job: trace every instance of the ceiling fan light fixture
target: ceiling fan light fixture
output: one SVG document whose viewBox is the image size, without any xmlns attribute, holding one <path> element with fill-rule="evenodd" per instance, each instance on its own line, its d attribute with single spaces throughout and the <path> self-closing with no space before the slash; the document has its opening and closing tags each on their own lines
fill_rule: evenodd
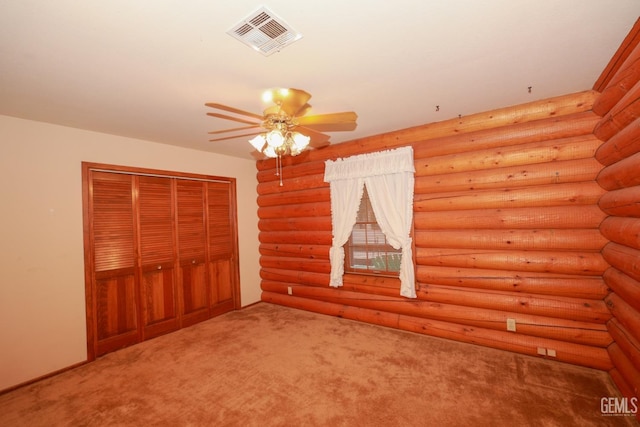
<svg viewBox="0 0 640 427">
<path fill-rule="evenodd" d="M 262 151 L 265 145 L 266 141 L 264 134 L 260 134 L 249 140 L 249 143 L 258 151 Z"/>
<path fill-rule="evenodd" d="M 293 132 L 291 136 L 292 136 L 293 144 L 294 146 L 297 150 L 299 152 L 303 151 L 309 144 L 310 142 L 310 137 L 302 134 L 298 132 Z"/>
<path fill-rule="evenodd" d="M 242 137 L 249 137 L 248 141 L 255 150 L 268 158 L 274 158 L 276 165 L 276 176 L 280 176 L 280 185 L 283 185 L 282 178 L 283 158 L 288 155 L 293 156 L 299 155 L 309 147 L 318 148 L 328 145 L 330 137 L 322 132 L 354 130 L 356 126 L 357 115 L 353 112 L 348 112 L 314 115 L 306 115 L 312 107 L 308 102 L 311 97 L 309 93 L 301 89 L 276 87 L 265 91 L 262 95 L 262 101 L 275 104 L 266 107 L 261 115 L 217 103 L 206 103 L 205 105 L 234 115 L 215 113 L 206 113 L 211 116 L 243 123 L 245 126 L 211 132 L 213 134 L 242 131 L 251 129 L 262 128 L 262 131 L 253 132 L 242 135 L 238 134 L 224 138 L 216 138 L 209 141 L 217 141 Z M 267 16 L 260 16 L 256 21 L 270 18 Z"/>
<path fill-rule="evenodd" d="M 285 142 L 285 137 L 280 130 L 276 129 L 275 129 L 266 134 L 266 139 L 267 143 L 270 147 L 277 148 L 282 146 Z"/>
<path fill-rule="evenodd" d="M 270 89 L 266 91 L 262 94 L 262 101 L 265 103 L 272 103 L 270 102 L 280 103 L 288 96 L 289 92 L 289 88 L 278 88 L 274 89 Z"/>
<path fill-rule="evenodd" d="M 269 158 L 274 158 L 278 157 L 278 153 L 276 153 L 276 151 L 274 147 L 267 145 L 262 152 L 263 154 Z"/>
</svg>

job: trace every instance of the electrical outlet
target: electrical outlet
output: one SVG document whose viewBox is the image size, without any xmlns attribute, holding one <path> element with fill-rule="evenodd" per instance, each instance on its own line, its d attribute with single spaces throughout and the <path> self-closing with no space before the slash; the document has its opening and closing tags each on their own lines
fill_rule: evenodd
<svg viewBox="0 0 640 427">
<path fill-rule="evenodd" d="M 548 349 L 547 351 L 547 355 L 550 357 L 556 357 L 556 350 L 552 349 Z"/>
<path fill-rule="evenodd" d="M 287 291 L 288 295 L 292 295 L 293 294 L 292 289 L 292 288 L 293 287 L 289 286 Z"/>
<path fill-rule="evenodd" d="M 512 318 L 507 318 L 507 331 L 510 331 L 515 332 L 516 330 L 516 320 Z"/>
<path fill-rule="evenodd" d="M 546 350 L 545 348 L 539 347 L 537 349 L 537 354 L 540 355 L 545 356 L 547 355 Z"/>
</svg>

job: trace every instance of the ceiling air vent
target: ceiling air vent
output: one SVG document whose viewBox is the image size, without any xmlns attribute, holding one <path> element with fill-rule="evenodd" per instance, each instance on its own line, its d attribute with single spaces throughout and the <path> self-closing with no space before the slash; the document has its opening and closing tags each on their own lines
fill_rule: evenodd
<svg viewBox="0 0 640 427">
<path fill-rule="evenodd" d="M 232 28 L 226 33 L 267 56 L 279 51 L 284 47 L 300 39 L 302 35 L 294 30 L 293 28 L 265 7 L 261 7 Z"/>
</svg>

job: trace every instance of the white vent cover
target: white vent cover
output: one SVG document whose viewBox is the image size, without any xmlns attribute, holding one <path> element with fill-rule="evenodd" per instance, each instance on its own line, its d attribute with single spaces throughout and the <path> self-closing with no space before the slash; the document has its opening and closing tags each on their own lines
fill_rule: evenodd
<svg viewBox="0 0 640 427">
<path fill-rule="evenodd" d="M 284 47 L 302 38 L 301 34 L 296 32 L 291 26 L 286 23 L 265 7 L 261 7 L 231 29 L 226 33 L 267 56 L 279 51 Z"/>
</svg>

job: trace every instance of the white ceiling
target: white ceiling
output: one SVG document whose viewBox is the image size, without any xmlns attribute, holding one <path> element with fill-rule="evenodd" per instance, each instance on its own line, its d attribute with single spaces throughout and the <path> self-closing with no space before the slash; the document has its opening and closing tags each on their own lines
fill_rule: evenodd
<svg viewBox="0 0 640 427">
<path fill-rule="evenodd" d="M 0 0 L 0 114 L 137 138 L 251 159 L 251 148 L 244 137 L 225 142 L 209 142 L 208 131 L 243 125 L 206 116 L 205 102 L 217 102 L 260 114 L 264 107 L 259 96 L 270 87 L 295 87 L 311 92 L 312 115 L 353 110 L 359 115 L 356 131 L 330 133 L 334 143 L 540 99 L 591 89 L 640 14 L 640 0 L 324 0 L 320 1 L 264 0 L 187 0 Z M 269 56 L 264 56 L 225 33 L 261 6 L 265 6 L 303 35 L 302 39 Z"/>
</svg>

